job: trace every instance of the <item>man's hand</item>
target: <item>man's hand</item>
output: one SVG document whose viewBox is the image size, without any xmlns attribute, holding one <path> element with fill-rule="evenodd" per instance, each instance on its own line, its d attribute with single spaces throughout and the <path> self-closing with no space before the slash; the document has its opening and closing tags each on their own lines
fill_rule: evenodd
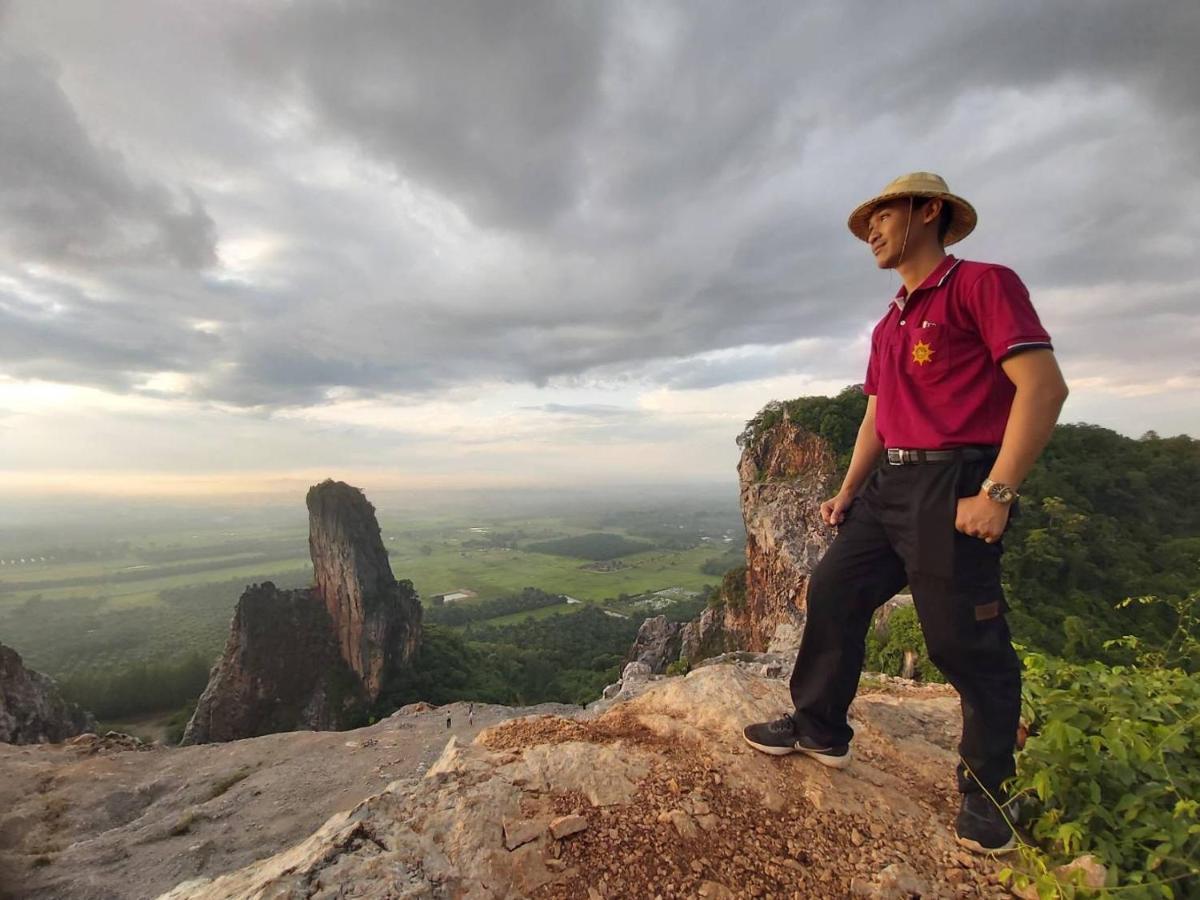
<svg viewBox="0 0 1200 900">
<path fill-rule="evenodd" d="M 1006 526 L 1010 512 L 1011 504 L 1005 504 L 992 500 L 982 491 L 977 495 L 958 499 L 955 526 L 957 530 L 970 536 L 982 538 L 989 544 L 1000 538 Z"/>
<path fill-rule="evenodd" d="M 838 525 L 844 520 L 845 512 L 854 499 L 854 494 L 844 491 L 839 493 L 832 498 L 823 502 L 820 507 L 821 518 L 828 525 Z"/>
</svg>

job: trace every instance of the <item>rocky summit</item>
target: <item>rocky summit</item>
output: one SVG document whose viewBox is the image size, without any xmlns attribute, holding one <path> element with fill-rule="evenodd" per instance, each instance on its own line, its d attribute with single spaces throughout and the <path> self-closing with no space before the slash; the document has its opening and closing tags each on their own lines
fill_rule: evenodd
<svg viewBox="0 0 1200 900">
<path fill-rule="evenodd" d="M 782 682 L 719 663 L 679 676 L 647 679 L 635 695 L 593 714 L 524 717 L 487 728 L 469 742 L 451 739 L 434 765 L 420 779 L 397 779 L 380 793 L 329 819 L 307 840 L 237 871 L 181 883 L 162 900 L 215 900 L 239 897 L 334 897 L 353 884 L 354 896 L 430 898 L 629 898 L 938 897 L 1008 895 L 993 880 L 993 865 L 962 853 L 953 840 L 952 821 L 957 804 L 952 785 L 958 702 L 950 689 L 882 683 L 859 698 L 854 707 L 857 762 L 847 771 L 831 771 L 804 757 L 768 757 L 745 745 L 739 731 L 745 723 L 777 716 L 789 703 Z"/>
<path fill-rule="evenodd" d="M 846 770 L 831 770 L 802 755 L 767 757 L 743 742 L 741 728 L 789 709 L 785 664 L 773 655 L 741 652 L 683 675 L 628 677 L 621 696 L 583 709 L 565 706 L 518 710 L 476 703 L 476 723 L 467 728 L 464 703 L 438 708 L 416 703 L 369 727 L 350 731 L 276 734 L 217 745 L 139 748 L 97 742 L 0 749 L 0 863 L 12 895 L 31 898 L 387 898 L 610 898 L 1008 897 L 995 878 L 1002 863 L 969 855 L 953 841 L 953 766 L 961 716 L 951 688 L 869 676 L 852 707 L 856 759 Z"/>
<path fill-rule="evenodd" d="M 310 489 L 306 498 L 310 523 L 309 546 L 314 569 L 313 587 L 283 591 L 270 582 L 249 586 L 238 601 L 224 653 L 211 672 L 209 682 L 183 735 L 184 744 L 222 741 L 297 729 L 339 729 L 365 721 L 365 712 L 394 680 L 402 678 L 420 643 L 421 607 L 411 583 L 393 578 L 374 510 L 360 489 L 328 479 Z"/>
</svg>

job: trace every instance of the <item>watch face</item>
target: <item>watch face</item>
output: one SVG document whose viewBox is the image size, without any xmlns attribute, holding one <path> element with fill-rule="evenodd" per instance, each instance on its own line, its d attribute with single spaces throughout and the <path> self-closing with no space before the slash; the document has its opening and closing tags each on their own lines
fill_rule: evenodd
<svg viewBox="0 0 1200 900">
<path fill-rule="evenodd" d="M 996 484 L 992 484 L 989 488 L 989 496 L 1000 502 L 1008 502 L 1013 498 L 1013 494 L 1010 488 Z"/>
</svg>

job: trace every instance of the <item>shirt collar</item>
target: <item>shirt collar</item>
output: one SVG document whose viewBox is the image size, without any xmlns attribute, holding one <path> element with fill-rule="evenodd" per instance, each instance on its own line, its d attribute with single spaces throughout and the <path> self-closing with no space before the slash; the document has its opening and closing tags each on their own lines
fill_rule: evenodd
<svg viewBox="0 0 1200 900">
<path fill-rule="evenodd" d="M 941 287 L 954 269 L 961 261 L 949 253 L 929 274 L 914 292 L 934 287 Z M 892 302 L 902 309 L 908 297 L 908 290 L 902 283 Z"/>
</svg>

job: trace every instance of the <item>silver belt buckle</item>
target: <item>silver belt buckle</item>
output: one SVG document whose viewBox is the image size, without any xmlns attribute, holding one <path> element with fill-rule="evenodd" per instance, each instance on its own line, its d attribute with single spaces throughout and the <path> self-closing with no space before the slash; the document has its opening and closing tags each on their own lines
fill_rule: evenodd
<svg viewBox="0 0 1200 900">
<path fill-rule="evenodd" d="M 903 455 L 904 453 L 903 449 L 897 448 L 887 448 L 887 458 L 890 465 L 901 465 L 904 461 Z"/>
</svg>

